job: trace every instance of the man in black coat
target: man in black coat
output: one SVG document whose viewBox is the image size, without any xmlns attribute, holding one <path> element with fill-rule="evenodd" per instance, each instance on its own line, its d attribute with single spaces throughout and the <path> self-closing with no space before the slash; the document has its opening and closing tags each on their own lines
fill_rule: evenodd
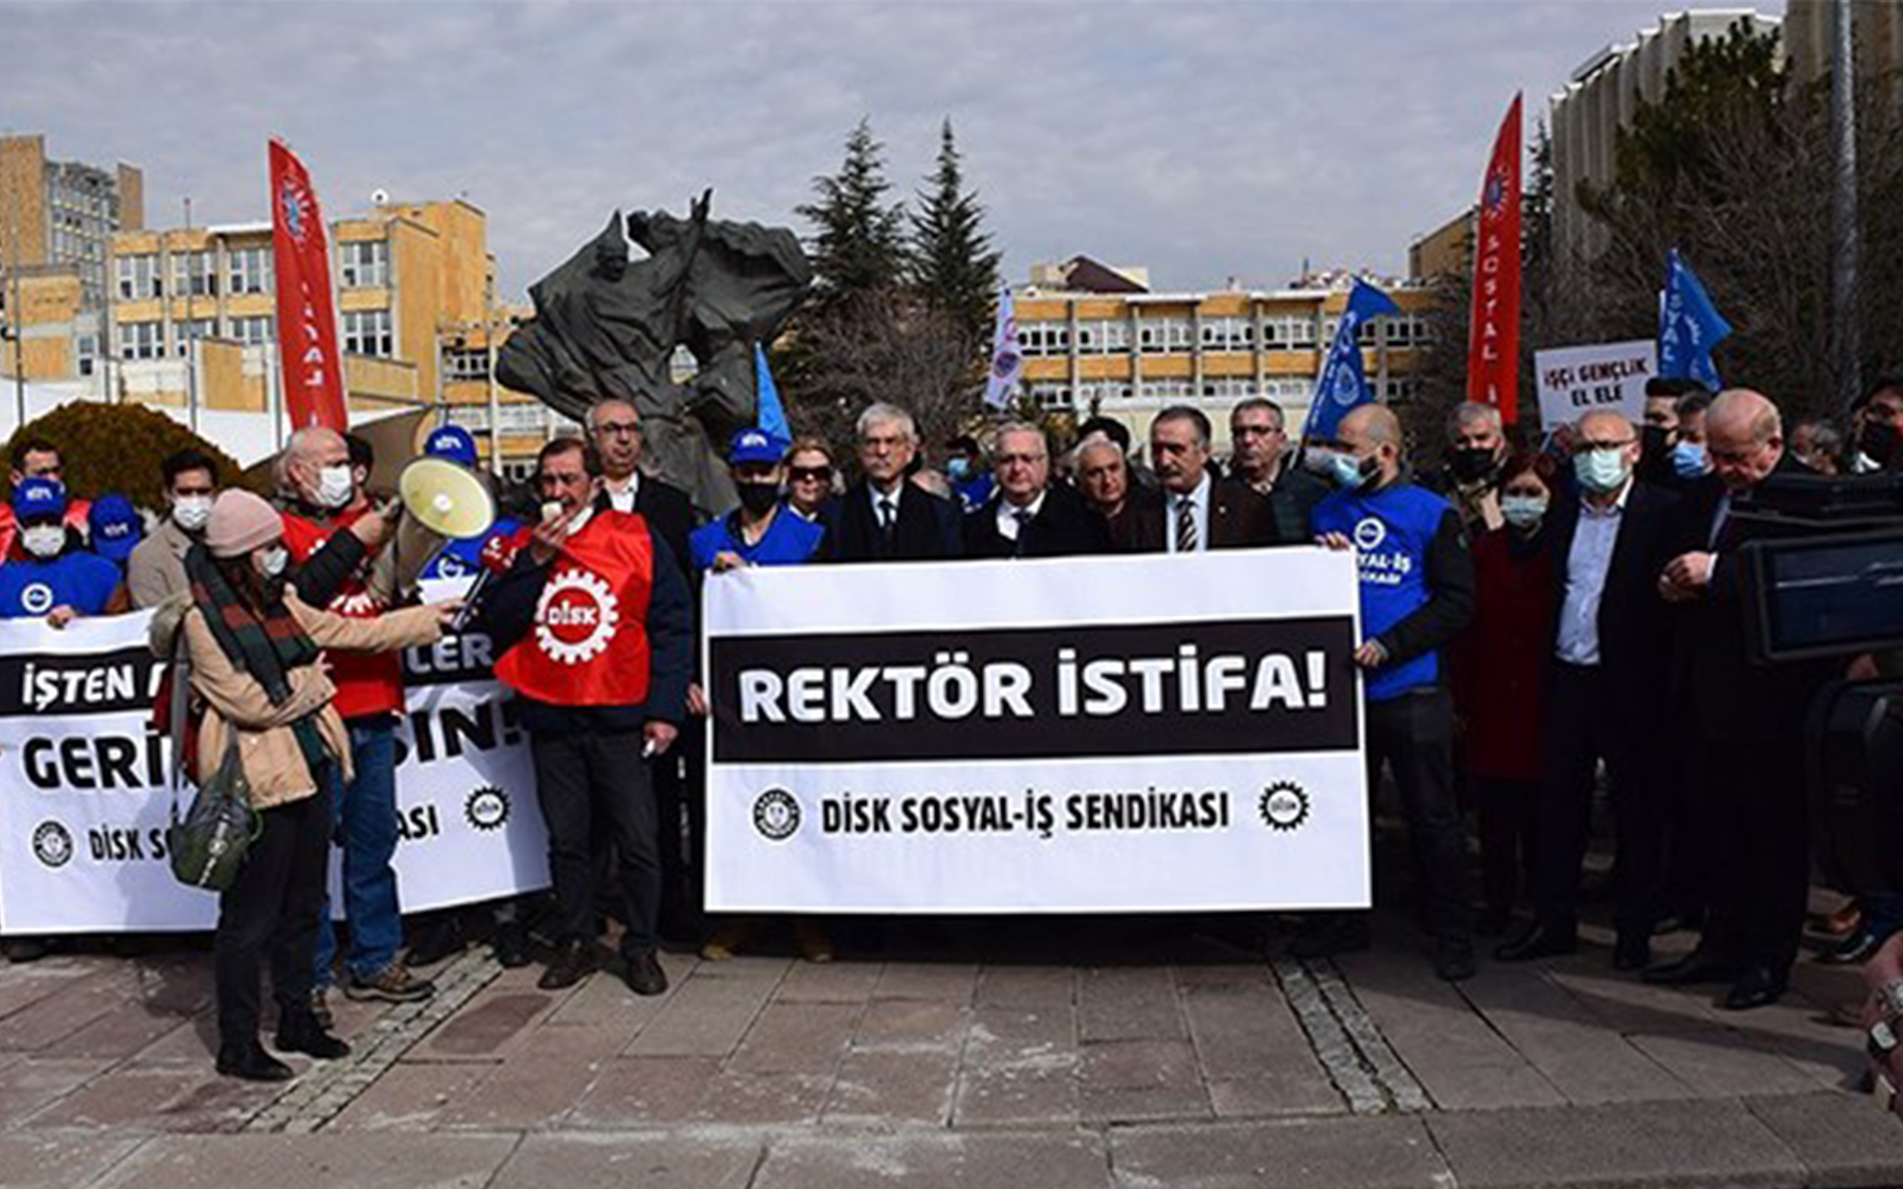
<svg viewBox="0 0 1903 1189">
<path fill-rule="evenodd" d="M 907 480 L 907 471 L 917 452 L 918 436 L 913 416 L 899 407 L 881 402 L 867 407 L 857 422 L 858 452 L 864 478 L 845 492 L 838 512 L 837 537 L 829 554 L 831 560 L 846 562 L 950 559 L 962 555 L 961 515 L 954 503 L 925 491 Z"/>
<path fill-rule="evenodd" d="M 1312 535 L 1309 522 L 1313 510 L 1331 491 L 1325 482 L 1290 463 L 1283 408 L 1273 401 L 1258 397 L 1239 402 L 1230 413 L 1232 475 L 1269 501 L 1278 540 L 1285 542 L 1307 541 Z"/>
<path fill-rule="evenodd" d="M 1804 471 L 1786 452 L 1777 407 L 1759 393 L 1732 389 L 1712 401 L 1703 426 L 1713 473 L 1687 490 L 1679 513 L 1678 553 L 1659 575 L 1660 595 L 1684 609 L 1674 632 L 1673 675 L 1676 695 L 1688 710 L 1695 754 L 1692 766 L 1698 852 L 1703 860 L 1709 914 L 1699 944 L 1688 957 L 1647 971 L 1647 981 L 1669 985 L 1732 981 L 1723 1006 L 1736 1011 L 1774 1003 L 1787 987 L 1807 911 L 1809 864 L 1804 721 L 1820 675 L 1809 665 L 1754 666 L 1746 655 L 1746 606 L 1740 550 L 1761 528 L 1736 515 L 1736 507 L 1771 476 Z"/>
<path fill-rule="evenodd" d="M 987 558 L 1047 557 L 1108 552 L 1110 545 L 1108 523 L 1067 486 L 1051 484 L 1048 441 L 1042 428 L 1017 422 L 997 431 L 993 465 L 998 487 L 991 498 L 964 519 L 965 556 Z"/>
<path fill-rule="evenodd" d="M 1572 449 L 1578 495 L 1557 501 L 1546 525 L 1554 572 L 1553 660 L 1544 743 L 1548 771 L 1537 812 L 1538 836 L 1531 885 L 1536 914 L 1531 925 L 1500 947 L 1496 956 L 1511 962 L 1574 951 L 1582 865 L 1588 839 L 1597 763 L 1603 758 L 1611 784 L 1617 832 L 1619 881 L 1614 966 L 1635 971 L 1649 962 L 1651 929 L 1665 912 L 1668 779 L 1675 771 L 1661 724 L 1667 666 L 1666 607 L 1657 590 L 1657 576 L 1671 554 L 1677 497 L 1633 477 L 1642 452 L 1636 428 L 1617 411 L 1596 411 L 1581 417 Z"/>
<path fill-rule="evenodd" d="M 1150 457 L 1160 486 L 1133 494 L 1120 523 L 1116 546 L 1122 552 L 1201 552 L 1206 550 L 1300 543 L 1279 536 L 1269 502 L 1238 479 L 1215 479 L 1208 473 L 1211 429 L 1207 416 L 1193 407 L 1175 406 L 1158 413 L 1150 428 Z"/>
</svg>

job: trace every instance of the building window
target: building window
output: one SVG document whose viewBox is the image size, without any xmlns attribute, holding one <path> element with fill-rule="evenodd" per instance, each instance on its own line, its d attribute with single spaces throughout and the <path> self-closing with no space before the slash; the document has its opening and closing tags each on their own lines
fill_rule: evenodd
<svg viewBox="0 0 1903 1189">
<path fill-rule="evenodd" d="M 1254 322 L 1245 318 L 1224 317 L 1204 320 L 1201 325 L 1201 341 L 1205 352 L 1248 352 L 1252 350 L 1255 335 Z"/>
<path fill-rule="evenodd" d="M 232 294 L 261 294 L 271 291 L 272 258 L 268 249 L 261 247 L 228 249 L 228 292 Z"/>
<path fill-rule="evenodd" d="M 183 356 L 187 353 L 187 344 L 192 341 L 216 337 L 216 319 L 195 319 L 187 321 L 180 319 L 173 323 L 176 354 Z"/>
<path fill-rule="evenodd" d="M 99 353 L 99 337 L 94 334 L 81 334 L 76 337 L 75 352 L 78 374 L 83 377 L 95 374 Z"/>
<path fill-rule="evenodd" d="M 483 350 L 445 348 L 443 355 L 443 370 L 447 379 L 454 381 L 486 381 L 488 377 L 488 363 L 487 352 Z"/>
<path fill-rule="evenodd" d="M 1147 354 L 1174 353 L 1189 353 L 1192 343 L 1192 334 L 1189 320 L 1160 318 L 1141 320 L 1138 325 L 1138 339 L 1141 352 Z"/>
<path fill-rule="evenodd" d="M 1041 408 L 1054 409 L 1068 409 L 1073 407 L 1071 388 L 1067 384 L 1039 382 L 1028 385 L 1028 394 Z"/>
<path fill-rule="evenodd" d="M 205 251 L 173 252 L 171 258 L 173 269 L 173 296 L 211 297 L 216 294 L 216 284 L 212 254 Z"/>
<path fill-rule="evenodd" d="M 343 315 L 343 349 L 345 353 L 388 358 L 394 355 L 391 317 L 389 309 L 376 310 L 346 311 Z"/>
<path fill-rule="evenodd" d="M 118 257 L 116 262 L 119 298 L 123 300 L 142 300 L 163 295 L 162 277 L 158 265 L 158 258 L 154 253 Z"/>
<path fill-rule="evenodd" d="M 159 358 L 163 351 L 163 326 L 158 321 L 123 322 L 119 327 L 120 351 L 123 360 L 147 360 Z"/>
<path fill-rule="evenodd" d="M 271 343 L 274 339 L 274 319 L 269 316 L 252 316 L 248 317 L 235 317 L 228 320 L 230 338 L 245 345 L 257 345 Z"/>
<path fill-rule="evenodd" d="M 367 241 L 347 241 L 339 245 L 341 262 L 340 275 L 342 288 L 349 289 L 382 288 L 388 285 L 388 242 L 383 240 Z"/>
</svg>

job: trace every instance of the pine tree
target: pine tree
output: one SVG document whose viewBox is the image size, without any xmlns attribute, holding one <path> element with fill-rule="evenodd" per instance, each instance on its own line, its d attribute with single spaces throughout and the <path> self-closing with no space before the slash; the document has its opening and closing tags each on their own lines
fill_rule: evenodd
<svg viewBox="0 0 1903 1189">
<path fill-rule="evenodd" d="M 862 120 L 847 137 L 845 158 L 838 174 L 814 178 L 815 202 L 796 207 L 796 212 L 815 226 L 809 245 L 819 289 L 817 300 L 822 309 L 856 297 L 896 287 L 903 279 L 905 257 L 903 237 L 903 203 L 885 205 L 884 196 L 891 186 L 884 177 L 883 145 L 873 137 L 868 118 Z"/>
<path fill-rule="evenodd" d="M 987 341 L 995 311 L 1000 253 L 990 250 L 989 237 L 979 228 L 984 213 L 974 193 L 965 191 L 962 169 L 950 118 L 944 120 L 936 169 L 929 179 L 931 190 L 918 195 L 919 211 L 912 216 L 911 269 L 912 282 L 923 300 L 947 313 L 977 345 Z"/>
</svg>

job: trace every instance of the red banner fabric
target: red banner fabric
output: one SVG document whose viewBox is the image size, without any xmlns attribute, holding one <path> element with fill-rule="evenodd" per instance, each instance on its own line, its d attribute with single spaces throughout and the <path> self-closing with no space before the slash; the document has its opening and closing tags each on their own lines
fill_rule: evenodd
<svg viewBox="0 0 1903 1189">
<path fill-rule="evenodd" d="M 1522 187 L 1521 156 L 1522 98 L 1517 94 L 1497 135 L 1483 186 L 1476 226 L 1472 307 L 1467 377 L 1467 400 L 1497 406 L 1505 423 L 1516 423 L 1521 282 L 1521 211 Z"/>
<path fill-rule="evenodd" d="M 269 147 L 278 332 L 283 389 L 292 427 L 325 426 L 342 432 L 348 427 L 328 258 L 327 235 L 310 178 L 302 162 L 280 141 L 272 140 Z"/>
</svg>

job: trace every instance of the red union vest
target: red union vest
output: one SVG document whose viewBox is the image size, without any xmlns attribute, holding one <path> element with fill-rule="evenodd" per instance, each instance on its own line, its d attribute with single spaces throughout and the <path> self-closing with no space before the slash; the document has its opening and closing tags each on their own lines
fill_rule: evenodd
<svg viewBox="0 0 1903 1189">
<path fill-rule="evenodd" d="M 650 656 L 645 621 L 653 580 L 653 551 L 648 526 L 640 515 L 597 509 L 582 530 L 569 538 L 552 564 L 538 601 L 532 629 L 495 663 L 495 676 L 527 698 L 557 706 L 633 706 L 646 702 L 650 677 Z M 510 539 L 513 549 L 525 548 L 534 528 L 526 526 Z"/>
<path fill-rule="evenodd" d="M 404 706 L 401 660 L 397 653 L 327 652 L 337 692 L 334 703 L 343 718 L 402 713 Z M 285 542 L 294 563 L 301 566 L 327 543 L 332 534 L 345 531 L 368 510 L 343 512 L 323 523 L 288 510 L 281 511 Z M 343 585 L 325 610 L 349 618 L 376 618 L 388 608 L 370 594 L 365 577 L 372 554 Z"/>
</svg>

